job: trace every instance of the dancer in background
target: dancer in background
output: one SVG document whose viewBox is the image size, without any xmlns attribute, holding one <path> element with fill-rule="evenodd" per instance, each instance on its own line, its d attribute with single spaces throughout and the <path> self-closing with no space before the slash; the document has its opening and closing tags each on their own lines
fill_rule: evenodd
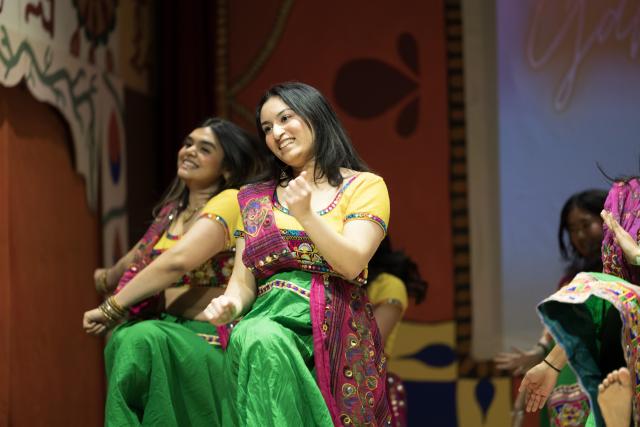
<svg viewBox="0 0 640 427">
<path fill-rule="evenodd" d="M 127 318 L 126 322 L 116 328 L 105 349 L 105 361 L 108 384 L 104 425 L 220 425 L 221 376 L 223 353 L 216 328 L 204 320 L 201 313 L 212 298 L 223 293 L 232 269 L 235 240 L 232 230 L 239 216 L 237 189 L 261 170 L 261 151 L 256 140 L 240 128 L 225 120 L 214 118 L 205 121 L 187 136 L 178 154 L 177 175 L 166 195 L 158 206 L 154 222 L 139 243 L 112 268 L 97 270 L 96 275 L 98 288 L 106 293 L 116 292 L 99 307 L 84 314 L 83 324 L 87 333 L 98 335 Z"/>
<path fill-rule="evenodd" d="M 637 368 L 638 358 L 638 318 L 640 289 L 637 285 L 640 278 L 640 247 L 638 243 L 640 236 L 640 182 L 636 177 L 615 182 L 609 193 L 602 216 L 606 225 L 602 247 L 603 273 L 580 273 L 566 286 L 540 304 L 538 308 L 546 325 L 558 344 L 542 362 L 529 370 L 522 382 L 521 390 L 528 391 L 527 410 L 537 410 L 543 406 L 557 379 L 558 372 L 568 361 L 590 398 L 592 410 L 587 425 L 628 426 L 632 420 L 638 425 L 639 388 Z"/>
<path fill-rule="evenodd" d="M 422 302 L 427 290 L 427 284 L 421 277 L 416 264 L 403 251 L 394 251 L 389 237 L 387 235 L 383 240 L 369 263 L 369 274 L 366 288 L 369 299 L 374 308 L 374 314 L 382 339 L 387 358 L 392 357 L 395 340 L 400 322 L 408 306 L 410 296 L 418 304 Z M 388 371 L 387 376 L 387 389 L 393 420 L 393 427 L 402 427 L 407 425 L 407 410 L 406 393 L 400 377 Z"/>
<path fill-rule="evenodd" d="M 575 193 L 566 200 L 561 211 L 558 233 L 558 245 L 562 258 L 568 262 L 563 278 L 559 281 L 558 289 L 568 283 L 581 271 L 602 271 L 602 264 L 600 256 L 600 247 L 603 237 L 603 223 L 600 215 L 607 195 L 607 191 L 594 189 Z M 587 395 L 582 390 L 572 370 L 567 366 L 559 376 L 557 383 L 540 415 L 540 426 L 564 426 L 569 418 L 578 425 L 585 423 L 589 413 L 589 404 Z M 545 328 L 540 339 L 532 349 L 525 351 L 515 348 L 513 352 L 499 353 L 494 360 L 498 368 L 511 371 L 515 375 L 521 375 L 544 359 L 554 345 L 552 337 Z M 514 425 L 521 425 L 524 411 L 524 394 L 520 393 L 514 405 Z"/>
</svg>

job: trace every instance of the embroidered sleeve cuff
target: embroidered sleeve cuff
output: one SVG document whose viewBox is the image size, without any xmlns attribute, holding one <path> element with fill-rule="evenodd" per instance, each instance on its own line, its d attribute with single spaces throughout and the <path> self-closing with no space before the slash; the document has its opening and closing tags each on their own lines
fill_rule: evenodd
<svg viewBox="0 0 640 427">
<path fill-rule="evenodd" d="M 207 218 L 209 219 L 217 222 L 223 226 L 225 235 L 225 248 L 229 248 L 230 244 L 230 235 L 228 226 L 226 222 L 221 216 L 211 213 L 202 213 L 199 218 Z"/>
<path fill-rule="evenodd" d="M 387 232 L 387 225 L 382 219 L 375 215 L 368 213 L 352 213 L 345 216 L 344 221 L 345 223 L 350 221 L 357 220 L 365 220 L 373 222 L 379 225 L 382 229 L 385 236 Z"/>
</svg>

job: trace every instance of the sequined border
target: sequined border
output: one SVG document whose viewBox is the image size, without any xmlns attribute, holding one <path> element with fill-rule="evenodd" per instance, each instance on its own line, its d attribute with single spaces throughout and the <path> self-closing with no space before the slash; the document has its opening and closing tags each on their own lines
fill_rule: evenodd
<svg viewBox="0 0 640 427">
<path fill-rule="evenodd" d="M 165 234 L 167 239 L 170 240 L 175 241 L 180 240 L 181 236 L 180 235 L 176 235 L 172 234 L 167 230 Z"/>
<path fill-rule="evenodd" d="M 259 287 L 258 288 L 257 297 L 260 297 L 269 292 L 274 288 L 281 289 L 292 292 L 308 300 L 310 299 L 310 291 L 297 285 L 294 283 L 282 280 L 273 280 Z"/>
<path fill-rule="evenodd" d="M 356 220 L 367 220 L 375 223 L 379 225 L 382 229 L 386 236 L 387 230 L 387 226 L 385 222 L 379 217 L 375 215 L 368 213 L 352 213 L 345 216 L 344 221 L 345 223 L 349 221 Z"/>
<path fill-rule="evenodd" d="M 292 251 L 292 255 L 300 264 L 301 269 L 314 273 L 325 274 L 329 274 L 347 280 L 343 276 L 333 270 L 323 257 L 318 253 L 321 262 L 316 262 L 304 259 L 304 258 L 299 250 L 296 251 Z M 304 230 L 281 229 L 281 233 L 284 239 L 289 242 L 298 240 L 298 248 L 301 243 L 307 243 L 314 246 L 311 240 Z M 350 282 L 362 285 L 367 283 L 368 269 L 366 268 L 353 280 L 348 280 Z"/>
<path fill-rule="evenodd" d="M 332 211 L 339 203 L 343 195 L 352 182 L 361 174 L 356 174 L 347 181 L 341 188 L 337 193 L 330 204 L 325 208 L 316 212 L 321 216 L 325 215 Z M 272 199 L 273 206 L 277 209 L 286 214 L 290 215 L 289 209 L 281 205 L 277 197 L 277 192 L 274 192 L 274 195 Z"/>
<path fill-rule="evenodd" d="M 215 346 L 221 346 L 220 340 L 218 336 L 216 335 L 211 335 L 207 334 L 197 333 L 198 336 L 202 338 L 209 344 Z"/>
<path fill-rule="evenodd" d="M 221 224 L 224 228 L 225 232 L 225 248 L 229 249 L 230 245 L 230 235 L 229 228 L 225 220 L 221 216 L 211 213 L 203 213 L 198 217 L 201 218 L 207 218 L 216 221 Z"/>
</svg>

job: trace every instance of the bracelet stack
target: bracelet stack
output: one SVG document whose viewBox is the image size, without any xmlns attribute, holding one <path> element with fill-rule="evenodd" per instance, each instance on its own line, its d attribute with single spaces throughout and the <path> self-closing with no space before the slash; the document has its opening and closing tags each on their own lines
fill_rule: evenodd
<svg viewBox="0 0 640 427">
<path fill-rule="evenodd" d="M 111 324 L 115 324 L 125 317 L 127 313 L 127 310 L 115 301 L 115 297 L 111 296 L 104 301 L 99 307 L 99 309 Z"/>
</svg>

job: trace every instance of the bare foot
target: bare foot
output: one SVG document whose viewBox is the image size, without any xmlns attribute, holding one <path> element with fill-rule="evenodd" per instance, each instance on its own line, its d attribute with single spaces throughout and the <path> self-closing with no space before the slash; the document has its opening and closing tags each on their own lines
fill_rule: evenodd
<svg viewBox="0 0 640 427">
<path fill-rule="evenodd" d="M 611 372 L 599 386 L 597 400 L 607 427 L 628 427 L 631 421 L 632 389 L 630 373 L 627 368 L 621 368 Z"/>
</svg>

